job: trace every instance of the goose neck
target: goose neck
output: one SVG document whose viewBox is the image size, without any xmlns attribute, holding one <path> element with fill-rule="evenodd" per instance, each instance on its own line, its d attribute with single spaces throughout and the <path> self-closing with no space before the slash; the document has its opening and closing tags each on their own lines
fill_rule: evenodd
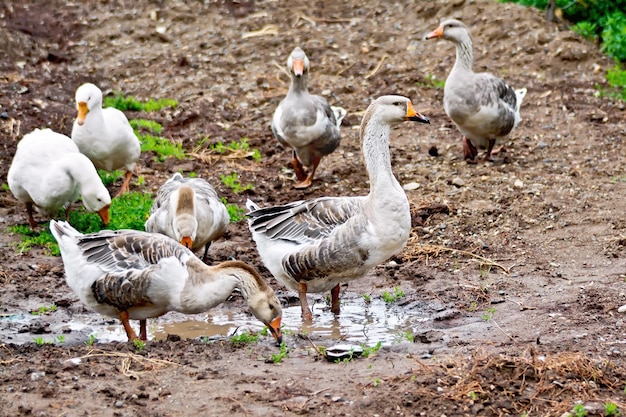
<svg viewBox="0 0 626 417">
<path fill-rule="evenodd" d="M 460 39 L 456 42 L 456 59 L 455 64 L 453 70 L 463 69 L 463 70 L 472 72 L 474 58 L 473 53 L 473 47 L 471 37 L 467 34 Z"/>
<path fill-rule="evenodd" d="M 378 191 L 385 192 L 390 191 L 389 185 L 399 185 L 392 171 L 390 154 L 389 150 L 390 126 L 380 123 L 375 119 L 371 119 L 366 125 L 363 132 L 362 150 L 366 168 L 368 173 L 370 184 L 370 192 L 374 193 Z"/>
</svg>

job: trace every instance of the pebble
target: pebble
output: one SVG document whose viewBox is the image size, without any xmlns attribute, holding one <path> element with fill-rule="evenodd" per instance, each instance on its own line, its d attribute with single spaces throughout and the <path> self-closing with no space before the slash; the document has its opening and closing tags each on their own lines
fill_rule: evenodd
<svg viewBox="0 0 626 417">
<path fill-rule="evenodd" d="M 464 186 L 465 184 L 464 180 L 458 177 L 454 177 L 456 178 L 452 179 L 451 184 L 455 186 L 460 187 Z"/>
<path fill-rule="evenodd" d="M 515 180 L 514 185 L 517 188 L 523 188 L 524 186 L 524 185 L 523 181 L 522 181 L 518 179 L 519 180 Z"/>
<path fill-rule="evenodd" d="M 619 307 L 617 311 L 619 312 L 617 313 L 626 313 L 626 305 L 623 305 Z"/>
<path fill-rule="evenodd" d="M 409 191 L 418 189 L 420 186 L 420 184 L 416 182 L 412 182 L 404 185 L 403 188 L 405 191 Z"/>
<path fill-rule="evenodd" d="M 124 406 L 124 402 L 120 400 L 116 400 L 118 401 L 115 401 L 114 406 L 117 408 L 122 408 Z"/>
<path fill-rule="evenodd" d="M 44 377 L 45 376 L 45 372 L 32 372 L 30 376 L 31 381 L 36 381 Z"/>
</svg>

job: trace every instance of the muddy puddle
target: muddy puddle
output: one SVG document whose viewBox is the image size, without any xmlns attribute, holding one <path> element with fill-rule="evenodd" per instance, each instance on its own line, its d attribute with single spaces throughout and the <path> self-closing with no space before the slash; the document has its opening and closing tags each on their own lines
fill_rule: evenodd
<svg viewBox="0 0 626 417">
<path fill-rule="evenodd" d="M 311 303 L 314 319 L 312 324 L 303 324 L 299 304 L 283 307 L 283 335 L 306 334 L 312 337 L 370 345 L 380 342 L 385 345 L 406 341 L 407 334 L 417 332 L 428 319 L 428 315 L 413 308 L 408 308 L 386 303 L 380 299 L 373 299 L 368 302 L 361 298 L 342 298 L 342 311 L 338 317 L 331 313 L 328 307 L 321 302 Z M 20 344 L 28 342 L 66 344 L 83 343 L 94 337 L 100 343 L 127 340 L 120 321 L 93 313 L 68 314 L 65 309 L 59 309 L 52 313 L 40 316 L 29 314 L 5 314 L 0 317 L 0 341 Z M 159 318 L 148 321 L 149 339 L 165 339 L 170 334 L 186 338 L 220 339 L 244 332 L 261 332 L 264 326 L 255 318 L 246 312 L 235 310 L 216 308 L 208 314 L 186 315 L 173 312 Z M 138 321 L 132 321 L 133 326 L 138 329 Z"/>
</svg>

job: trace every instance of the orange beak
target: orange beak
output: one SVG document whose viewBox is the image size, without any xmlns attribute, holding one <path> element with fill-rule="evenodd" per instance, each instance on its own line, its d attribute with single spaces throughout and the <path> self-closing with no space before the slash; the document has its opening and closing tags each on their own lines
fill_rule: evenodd
<svg viewBox="0 0 626 417">
<path fill-rule="evenodd" d="M 81 126 L 84 124 L 86 116 L 89 111 L 88 107 L 86 102 L 80 102 L 77 104 L 78 114 L 78 115 L 76 119 L 78 125 Z"/>
<path fill-rule="evenodd" d="M 296 59 L 298 60 L 293 60 L 293 67 L 292 69 L 295 75 L 298 77 L 302 76 L 304 71 L 304 60 Z"/>
<path fill-rule="evenodd" d="M 192 247 L 193 242 L 190 236 L 183 236 L 181 239 L 180 243 L 184 246 L 189 249 L 193 248 Z"/>
<path fill-rule="evenodd" d="M 430 39 L 434 38 L 443 37 L 443 26 L 440 25 L 438 28 L 426 35 L 425 39 L 427 40 Z"/>
<path fill-rule="evenodd" d="M 104 225 L 107 226 L 109 222 L 110 218 L 109 215 L 109 211 L 110 205 L 107 205 L 98 211 L 97 213 L 100 217 L 102 220 Z"/>
<path fill-rule="evenodd" d="M 276 318 L 268 325 L 268 327 L 271 333 L 276 340 L 278 344 L 282 343 L 281 321 L 282 320 L 280 316 Z"/>
<path fill-rule="evenodd" d="M 429 119 L 425 116 L 415 111 L 415 110 L 410 100 L 407 104 L 407 112 L 405 118 L 406 120 L 411 121 L 416 121 L 429 124 L 430 123 Z"/>
</svg>

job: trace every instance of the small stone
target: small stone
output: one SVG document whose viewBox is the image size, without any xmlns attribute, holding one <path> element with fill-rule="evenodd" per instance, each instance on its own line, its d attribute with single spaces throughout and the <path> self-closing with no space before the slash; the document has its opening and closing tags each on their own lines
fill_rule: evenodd
<svg viewBox="0 0 626 417">
<path fill-rule="evenodd" d="M 460 187 L 464 186 L 465 184 L 464 180 L 458 177 L 454 177 L 456 178 L 452 179 L 451 184 L 455 186 Z"/>
<path fill-rule="evenodd" d="M 7 120 L 9 119 L 9 116 L 7 112 L 1 112 L 0 115 L 0 119 Z"/>
<path fill-rule="evenodd" d="M 36 381 L 44 377 L 45 376 L 45 372 L 32 372 L 30 376 L 31 381 Z"/>
<path fill-rule="evenodd" d="M 404 185 L 403 188 L 405 191 L 409 191 L 418 189 L 420 186 L 420 184 L 416 182 L 412 182 Z"/>
<path fill-rule="evenodd" d="M 619 307 L 617 311 L 620 313 L 626 313 L 626 305 L 623 305 Z"/>
<path fill-rule="evenodd" d="M 517 188 L 523 188 L 524 186 L 524 185 L 523 181 L 522 181 L 518 179 L 516 181 L 515 179 L 514 186 Z"/>
<path fill-rule="evenodd" d="M 120 400 L 116 400 L 118 401 L 115 401 L 114 406 L 117 408 L 122 408 L 124 406 L 124 402 Z"/>
<path fill-rule="evenodd" d="M 428 153 L 431 156 L 435 157 L 439 156 L 438 149 L 435 145 L 434 145 L 429 148 Z"/>
</svg>

